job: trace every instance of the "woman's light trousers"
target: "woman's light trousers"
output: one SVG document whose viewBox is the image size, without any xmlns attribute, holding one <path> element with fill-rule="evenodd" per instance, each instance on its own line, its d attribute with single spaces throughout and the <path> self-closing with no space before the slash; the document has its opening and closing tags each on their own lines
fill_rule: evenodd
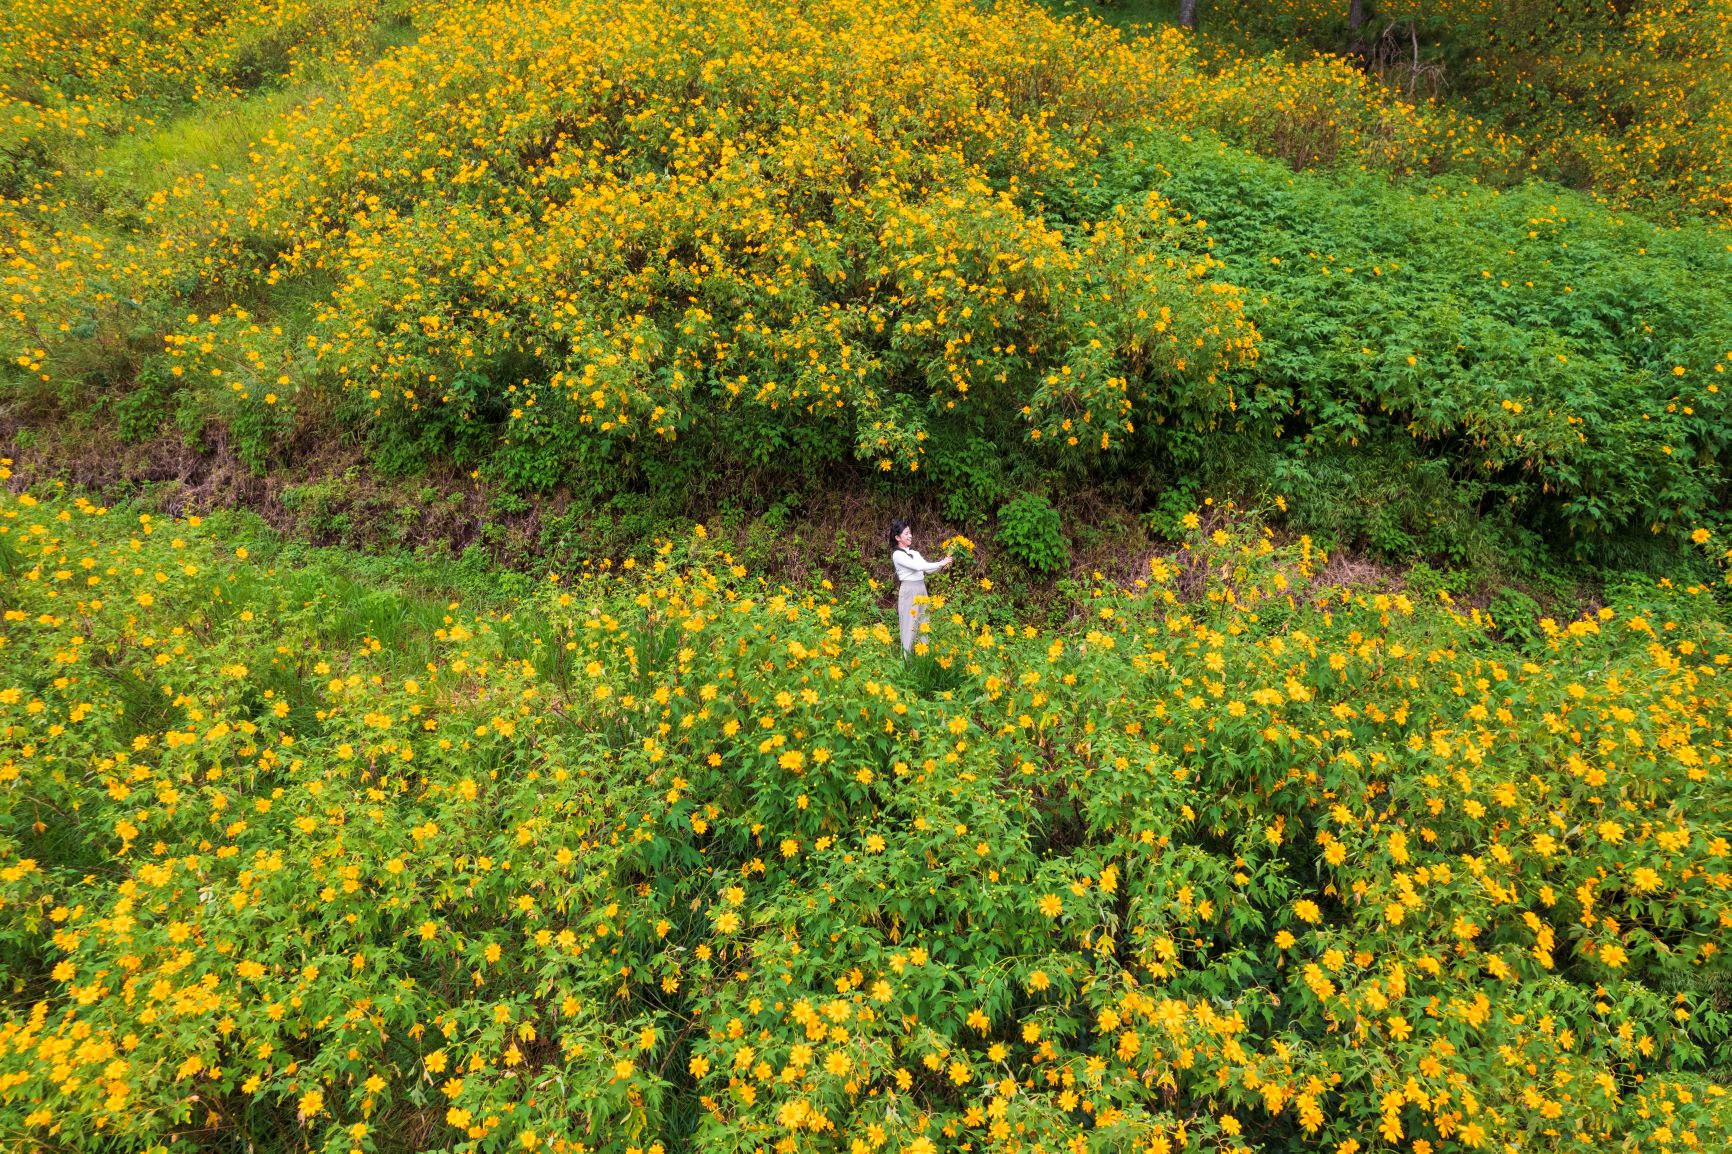
<svg viewBox="0 0 1732 1154">
<path fill-rule="evenodd" d="M 927 605 L 916 603 L 916 598 L 926 598 L 928 594 L 924 580 L 900 582 L 898 602 L 898 614 L 902 648 L 905 653 L 911 653 L 915 644 L 920 638 L 920 624 L 928 620 Z"/>
</svg>

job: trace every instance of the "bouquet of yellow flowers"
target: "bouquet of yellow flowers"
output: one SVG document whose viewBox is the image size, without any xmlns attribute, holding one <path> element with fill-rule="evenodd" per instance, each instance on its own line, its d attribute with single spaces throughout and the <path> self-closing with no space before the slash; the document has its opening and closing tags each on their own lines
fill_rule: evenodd
<svg viewBox="0 0 1732 1154">
<path fill-rule="evenodd" d="M 975 550 L 975 543 L 968 537 L 958 534 L 946 539 L 940 543 L 940 548 L 954 557 L 953 569 L 965 569 L 969 572 L 974 572 Z M 990 583 L 983 581 L 982 588 L 991 589 Z"/>
</svg>

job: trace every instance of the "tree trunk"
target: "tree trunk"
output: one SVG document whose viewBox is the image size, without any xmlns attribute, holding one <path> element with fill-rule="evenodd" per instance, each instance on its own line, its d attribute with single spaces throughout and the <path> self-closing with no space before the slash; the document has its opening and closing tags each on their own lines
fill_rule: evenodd
<svg viewBox="0 0 1732 1154">
<path fill-rule="evenodd" d="M 1363 68 L 1368 58 L 1368 46 L 1363 32 L 1368 19 L 1365 0 L 1352 0 L 1349 5 L 1347 55 L 1358 59 Z"/>
<path fill-rule="evenodd" d="M 1197 0 L 1181 0 L 1179 11 L 1179 24 L 1186 28 L 1195 29 L 1197 25 Z"/>
</svg>

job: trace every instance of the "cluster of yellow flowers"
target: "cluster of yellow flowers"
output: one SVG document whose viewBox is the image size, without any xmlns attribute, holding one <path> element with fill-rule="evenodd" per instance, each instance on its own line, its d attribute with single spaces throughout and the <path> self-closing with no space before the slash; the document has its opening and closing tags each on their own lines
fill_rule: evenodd
<svg viewBox="0 0 1732 1154">
<path fill-rule="evenodd" d="M 1102 30 L 1076 32 L 1033 10 L 988 12 L 962 1 L 699 6 L 562 0 L 527 18 L 515 6 L 485 5 L 430 19 L 421 39 L 370 68 L 339 102 L 292 113 L 266 138 L 233 210 L 283 254 L 266 279 L 321 275 L 338 286 L 308 332 L 292 332 L 262 353 L 201 322 L 168 336 L 174 373 L 261 400 L 278 375 L 308 376 L 356 402 L 364 419 L 411 428 L 462 426 L 499 407 L 508 441 L 569 459 L 611 455 L 621 443 L 707 433 L 743 420 L 839 429 L 857 458 L 917 470 L 925 454 L 927 406 L 910 404 L 897 382 L 923 378 L 932 410 L 1020 410 L 1032 441 L 1105 452 L 1131 434 L 1151 371 L 1218 391 L 1219 370 L 1255 359 L 1256 339 L 1237 290 L 1219 280 L 1203 227 L 1150 194 L 1069 235 L 1042 216 L 1042 199 L 1068 191 L 1074 171 L 1196 73 L 1176 59 L 1150 61 Z"/>
<path fill-rule="evenodd" d="M 1618 1141 L 1707 1151 L 1732 1138 L 1732 1109 L 1704 1065 L 1726 1036 L 1706 988 L 1732 930 L 1732 855 L 1723 808 L 1732 635 L 1701 608 L 1704 590 L 1669 590 L 1571 622 L 1544 621 L 1526 652 L 1495 642 L 1485 615 L 1406 595 L 1320 586 L 1323 554 L 1212 507 L 1183 548 L 1126 589 L 1095 579 L 1063 633 L 982 620 L 986 603 L 965 589 L 938 615 L 924 664 L 905 665 L 887 623 L 853 616 L 832 591 L 774 588 L 697 532 L 627 565 L 549 579 L 531 599 L 479 608 L 352 581 L 340 556 L 303 555 L 312 568 L 275 568 L 272 543 L 235 518 L 170 520 L 47 494 L 0 498 L 0 936 L 17 982 L 0 1011 L 0 1111 L 32 1143 L 140 1150 L 191 1131 L 365 1151 L 430 1145 L 571 1151 L 773 1146 L 790 1150 L 1077 1150 L 1107 1134 L 1149 1151 L 1323 1148 L 1562 1148 Z"/>
<path fill-rule="evenodd" d="M 1365 34 L 1374 37 L 1395 21 L 1415 20 L 1428 30 L 1445 29 L 1453 42 L 1471 49 L 1450 62 L 1444 105 L 1464 102 L 1509 127 L 1499 132 L 1478 131 L 1503 154 L 1531 171 L 1583 183 L 1603 200 L 1669 217 L 1705 216 L 1724 220 L 1732 210 L 1732 91 L 1723 65 L 1732 55 L 1732 10 L 1717 0 L 1665 0 L 1637 5 L 1558 3 L 1509 4 L 1491 0 L 1445 0 L 1441 3 L 1378 3 Z M 1327 0 L 1276 0 L 1250 7 L 1225 6 L 1216 18 L 1244 39 L 1275 34 L 1321 42 L 1327 35 L 1344 35 L 1346 5 Z M 1392 78 L 1411 80 L 1410 70 L 1397 69 Z"/>
<path fill-rule="evenodd" d="M 1403 175 L 1430 174 L 1454 168 L 1500 184 L 1523 175 L 1525 157 L 1520 139 L 1449 104 L 1432 102 L 1385 87 L 1343 57 L 1332 55 L 1254 54 L 1232 50 L 1232 41 L 1201 44 L 1192 36 L 1170 26 L 1146 38 L 1170 58 L 1185 60 L 1208 80 L 1188 90 L 1177 110 L 1179 122 L 1211 129 L 1230 141 L 1299 168 L 1347 162 Z"/>
<path fill-rule="evenodd" d="M 233 100 L 260 86 L 287 79 L 313 64 L 355 59 L 370 42 L 376 21 L 382 17 L 407 19 L 416 5 L 392 0 L 272 0 L 242 5 L 223 0 L 146 0 L 97 6 L 72 0 L 16 0 L 0 16 L 0 139 L 11 149 L 118 131 L 149 129 L 184 103 Z"/>
<path fill-rule="evenodd" d="M 750 5 L 552 0 L 534 6 L 287 0 L 257 9 L 166 0 L 79 23 L 71 5 L 23 4 L 0 76 L 24 141 L 45 142 L 44 165 L 87 168 L 77 180 L 26 172 L 0 193 L 1 338 L 10 370 L 39 382 L 118 375 L 137 358 L 141 331 L 161 333 L 164 382 L 257 440 L 292 423 L 300 400 L 440 454 L 505 444 L 513 483 L 547 486 L 576 466 L 610 463 L 685 438 L 770 455 L 790 444 L 893 471 L 922 468 L 934 422 L 1006 414 L 1041 452 L 1112 454 L 1163 413 L 1231 413 L 1229 375 L 1257 369 L 1261 344 L 1244 292 L 1225 278 L 1207 226 L 1159 197 L 1101 189 L 1114 157 L 1152 132 L 1204 130 L 1299 166 L 1347 162 L 1408 174 L 1455 168 L 1502 183 L 1531 169 L 1535 145 L 1443 105 L 1402 98 L 1337 58 L 1201 57 L 1197 39 L 1171 30 L 1130 43 L 1095 22 L 1061 21 L 1035 5 L 933 0 Z M 223 164 L 144 170 L 154 147 L 244 105 L 257 139 L 226 149 Z M 280 48 L 291 100 L 244 99 L 243 71 Z M 66 150 L 31 125 L 44 115 L 127 145 Z M 88 210 L 108 164 L 140 172 L 109 212 Z M 413 19 L 418 37 L 370 61 L 390 21 Z M 1679 24 L 1708 45 L 1718 18 L 1692 7 Z M 312 64 L 349 70 L 335 93 L 311 83 Z M 194 128 L 158 122 L 192 105 Z M 1498 20 L 1482 3 L 1461 18 Z M 1283 19 L 1310 19 L 1296 0 Z"/>
<path fill-rule="evenodd" d="M 267 263 L 218 189 L 234 191 L 237 174 L 216 164 L 199 146 L 256 116 L 260 90 L 296 90 L 361 67 L 379 48 L 382 34 L 412 19 L 423 0 L 278 0 L 241 6 L 225 0 L 164 0 L 103 6 L 59 0 L 23 0 L 0 11 L 0 331 L 7 367 L 46 383 L 127 364 L 140 328 L 173 326 L 179 299 L 229 299 L 264 277 Z M 210 166 L 177 159 L 182 150 L 204 158 Z M 244 137 L 232 149 L 245 159 Z"/>
</svg>

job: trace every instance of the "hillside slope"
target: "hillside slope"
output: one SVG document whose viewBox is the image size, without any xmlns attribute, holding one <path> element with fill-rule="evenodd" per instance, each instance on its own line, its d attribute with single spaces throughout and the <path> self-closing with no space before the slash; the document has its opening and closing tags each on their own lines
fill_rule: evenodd
<svg viewBox="0 0 1732 1154">
<path fill-rule="evenodd" d="M 1023 493 L 1063 507 L 1083 493 L 1165 528 L 1205 485 L 1296 496 L 1329 491 L 1296 526 L 1405 559 L 1457 562 L 1520 550 L 1651 565 L 1656 534 L 1672 552 L 1727 507 L 1725 370 L 1732 361 L 1732 244 L 1699 224 L 1667 230 L 1560 188 L 1515 182 L 1525 153 L 1473 120 L 1400 100 L 1340 61 L 1249 60 L 1225 74 L 1176 32 L 1128 45 L 1110 30 L 1013 3 L 989 9 L 955 0 L 749 5 L 551 0 L 543 4 L 375 8 L 382 27 L 410 18 L 414 39 L 340 65 L 339 82 L 295 81 L 186 112 L 152 137 L 64 144 L 66 165 L 0 204 L 7 272 L 5 413 L 33 476 L 75 453 L 111 451 L 88 423 L 133 439 L 221 443 L 260 473 L 288 463 L 302 445 L 358 438 L 374 472 L 403 476 L 473 470 L 500 492 L 601 502 L 617 493 L 677 491 L 689 477 L 752 477 L 753 491 L 872 490 L 885 478 L 963 527 L 986 525 Z M 139 162 L 178 150 L 216 158 L 192 168 Z"/>
</svg>

